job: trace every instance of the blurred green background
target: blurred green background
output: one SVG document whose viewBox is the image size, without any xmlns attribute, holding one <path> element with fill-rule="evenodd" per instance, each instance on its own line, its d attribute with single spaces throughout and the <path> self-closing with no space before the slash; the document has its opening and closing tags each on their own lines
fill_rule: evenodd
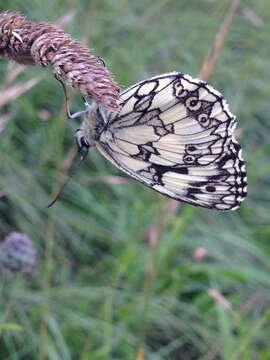
<svg viewBox="0 0 270 360">
<path fill-rule="evenodd" d="M 180 204 L 175 216 L 172 202 L 122 174 L 93 149 L 62 197 L 50 210 L 46 208 L 68 174 L 76 149 L 73 137 L 80 120 L 67 120 L 62 89 L 50 70 L 39 67 L 26 67 L 16 76 L 17 67 L 2 58 L 0 62 L 0 101 L 11 86 L 20 87 L 38 76 L 42 80 L 29 90 L 0 108 L 0 236 L 2 240 L 12 231 L 22 232 L 31 238 L 37 251 L 36 269 L 29 275 L 21 273 L 1 274 L 0 307 L 0 359 L 99 360 L 106 359 L 169 360 L 270 359 L 270 251 L 269 247 L 270 235 L 270 105 L 270 4 L 268 0 L 240 2 L 209 83 L 224 94 L 239 121 L 238 133 L 248 171 L 249 195 L 239 210 L 229 213 L 216 212 Z M 86 41 L 93 52 L 105 58 L 107 65 L 123 89 L 139 81 L 158 74 L 177 71 L 197 77 L 221 24 L 232 2 L 225 0 L 91 0 L 47 0 L 14 0 L 8 4 L 1 0 L 0 10 L 21 11 L 29 20 L 53 22 L 75 10 L 65 29 L 73 38 Z M 72 103 L 73 112 L 82 108 L 81 98 L 77 94 Z"/>
</svg>

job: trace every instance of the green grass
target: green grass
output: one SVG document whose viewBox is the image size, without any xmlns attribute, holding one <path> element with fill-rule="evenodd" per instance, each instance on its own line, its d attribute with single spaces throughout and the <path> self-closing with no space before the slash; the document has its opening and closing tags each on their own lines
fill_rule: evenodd
<svg viewBox="0 0 270 360">
<path fill-rule="evenodd" d="M 125 176 L 107 162 L 97 151 L 93 150 L 59 201 L 50 210 L 46 207 L 68 174 L 63 168 L 75 146 L 73 136 L 79 120 L 66 120 L 62 90 L 49 69 L 28 66 L 16 79 L 13 85 L 41 75 L 42 81 L 29 91 L 0 109 L 0 115 L 10 113 L 11 117 L 0 137 L 0 190 L 5 195 L 0 198 L 0 239 L 12 231 L 24 232 L 33 240 L 38 253 L 38 267 L 31 278 L 21 274 L 7 277 L 2 274 L 0 285 L 0 358 L 4 360 L 32 359 L 65 360 L 135 360 L 142 345 L 145 360 L 194 360 L 269 359 L 270 302 L 270 190 L 270 106 L 270 40 L 269 1 L 241 1 L 230 28 L 210 81 L 228 100 L 232 112 L 237 115 L 241 132 L 240 140 L 248 169 L 249 194 L 240 210 L 230 213 L 214 212 L 181 204 L 175 216 L 167 216 L 167 200 L 155 192 L 132 180 L 120 185 L 108 183 L 107 176 Z M 142 0 L 132 2 L 126 0 L 26 1 L 13 0 L 9 10 L 19 11 L 32 20 L 53 22 L 72 9 L 77 8 L 77 14 L 65 30 L 78 40 L 87 35 L 89 47 L 105 59 L 115 78 L 123 88 L 148 77 L 176 70 L 196 77 L 232 1 Z M 232 304 L 233 312 L 228 312 L 207 294 L 209 287 L 219 292 Z M 0 59 L 1 92 L 5 89 L 5 76 L 10 70 L 6 59 Z M 195 262 L 192 253 L 197 247 L 205 247 L 208 255 L 202 262 Z M 146 233 L 158 227 L 158 237 L 150 243 Z M 46 108 L 51 115 L 48 121 L 42 121 L 38 114 Z M 72 105 L 74 111 L 83 106 L 77 95 Z M 259 28 L 254 22 L 255 14 L 263 21 Z M 253 12 L 251 19 L 245 14 L 248 6 Z M 0 4 L 0 11 L 7 9 Z"/>
</svg>

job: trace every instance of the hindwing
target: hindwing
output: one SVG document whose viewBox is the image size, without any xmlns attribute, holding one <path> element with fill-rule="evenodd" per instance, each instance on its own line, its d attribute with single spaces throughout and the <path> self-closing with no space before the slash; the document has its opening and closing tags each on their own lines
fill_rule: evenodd
<svg viewBox="0 0 270 360">
<path fill-rule="evenodd" d="M 227 104 L 222 95 L 213 88 L 204 82 L 179 73 L 171 73 L 158 76 L 141 82 L 129 88 L 121 94 L 122 106 L 118 114 L 107 112 L 107 122 L 96 143 L 97 147 L 102 154 L 120 169 L 142 183 L 172 198 L 199 206 L 221 210 L 232 210 L 238 207 L 247 194 L 247 180 L 245 166 L 241 153 L 241 148 L 234 136 L 234 131 L 236 124 L 236 117 L 230 113 Z"/>
</svg>

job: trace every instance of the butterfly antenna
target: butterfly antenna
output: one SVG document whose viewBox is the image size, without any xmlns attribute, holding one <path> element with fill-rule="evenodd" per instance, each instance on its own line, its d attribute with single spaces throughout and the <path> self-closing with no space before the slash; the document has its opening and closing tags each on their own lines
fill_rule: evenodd
<svg viewBox="0 0 270 360">
<path fill-rule="evenodd" d="M 81 154 L 79 160 L 75 165 L 73 169 L 70 174 L 70 175 L 62 186 L 57 194 L 51 203 L 50 203 L 45 207 L 49 208 L 53 206 L 60 197 L 62 194 L 64 190 L 69 183 L 72 177 L 76 174 L 80 167 L 82 163 L 85 159 L 88 154 L 89 150 L 89 147 L 84 147 L 83 149 L 85 149 L 85 152 Z M 77 151 L 79 153 L 82 149 L 81 149 Z"/>
</svg>

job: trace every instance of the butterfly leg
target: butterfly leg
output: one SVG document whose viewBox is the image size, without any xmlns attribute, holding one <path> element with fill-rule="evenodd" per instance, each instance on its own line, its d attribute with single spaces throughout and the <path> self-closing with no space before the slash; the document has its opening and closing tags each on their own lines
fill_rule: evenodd
<svg viewBox="0 0 270 360">
<path fill-rule="evenodd" d="M 103 120 L 103 121 L 105 125 L 108 121 L 107 115 L 106 114 L 104 110 L 100 105 L 98 108 L 98 109 L 101 116 Z"/>
<path fill-rule="evenodd" d="M 70 113 L 68 107 L 67 109 L 67 113 L 69 118 L 73 119 L 79 117 L 84 114 L 89 112 L 92 111 L 92 107 L 93 108 L 88 102 L 85 97 L 82 96 L 83 102 L 84 100 L 85 110 L 82 110 L 77 112 L 73 114 Z"/>
<path fill-rule="evenodd" d="M 92 110 L 92 107 L 88 102 L 85 97 L 82 96 L 85 107 L 85 109 L 77 112 L 73 114 L 71 114 L 69 106 L 69 99 L 67 95 L 66 87 L 63 81 L 56 75 L 55 74 L 55 78 L 59 81 L 63 88 L 65 99 L 66 112 L 68 117 L 68 118 L 73 119 L 79 117 L 84 114 Z"/>
</svg>

